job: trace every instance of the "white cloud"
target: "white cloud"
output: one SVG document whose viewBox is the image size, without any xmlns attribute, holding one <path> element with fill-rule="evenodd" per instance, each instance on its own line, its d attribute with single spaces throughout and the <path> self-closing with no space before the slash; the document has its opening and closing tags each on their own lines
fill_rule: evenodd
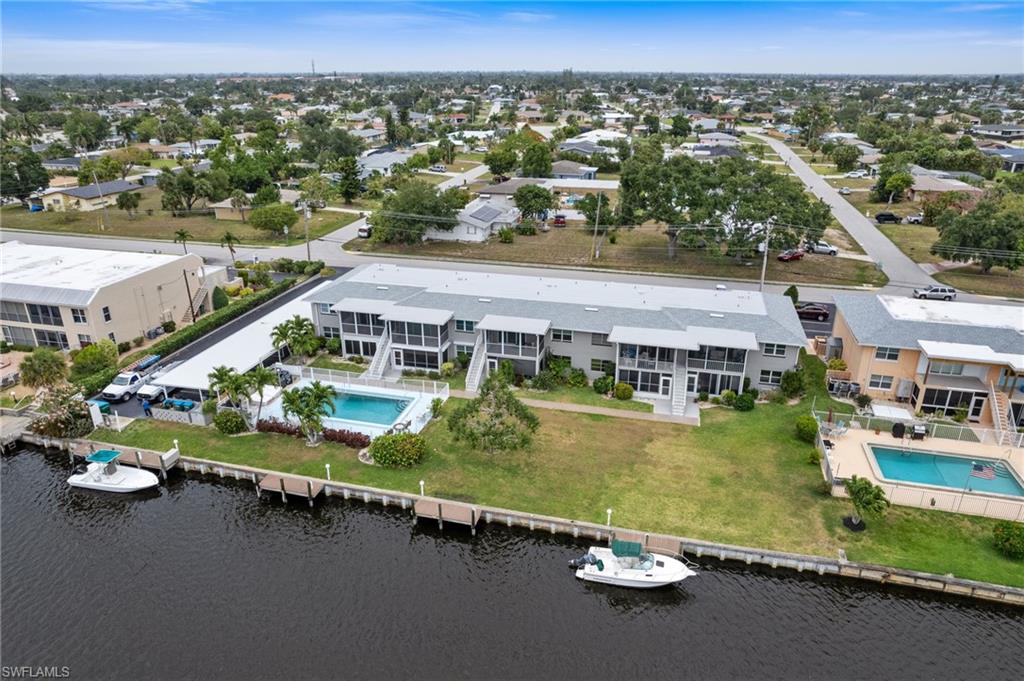
<svg viewBox="0 0 1024 681">
<path fill-rule="evenodd" d="M 963 13 L 984 12 L 1000 10 L 1009 8 L 1011 5 L 1003 3 L 971 3 L 967 4 L 963 4 L 950 7 L 944 9 L 945 12 L 958 13 Z"/>
<path fill-rule="evenodd" d="M 433 8 L 429 10 L 410 7 L 408 9 L 391 11 L 347 11 L 329 12 L 305 16 L 297 18 L 297 23 L 313 26 L 335 28 L 368 28 L 390 30 L 423 28 L 462 27 L 467 26 L 479 16 L 473 13 L 449 9 Z"/>
<path fill-rule="evenodd" d="M 782 45 L 765 45 L 760 48 L 763 51 L 776 51 L 784 49 Z"/>
<path fill-rule="evenodd" d="M 1008 39 L 989 39 L 973 40 L 968 44 L 979 46 L 1012 47 L 1010 48 L 1024 49 L 1024 38 L 1010 38 Z"/>
<path fill-rule="evenodd" d="M 523 23 L 539 23 L 548 21 L 554 19 L 554 15 L 545 13 L 521 11 L 503 13 L 502 18 L 507 21 Z"/>
</svg>

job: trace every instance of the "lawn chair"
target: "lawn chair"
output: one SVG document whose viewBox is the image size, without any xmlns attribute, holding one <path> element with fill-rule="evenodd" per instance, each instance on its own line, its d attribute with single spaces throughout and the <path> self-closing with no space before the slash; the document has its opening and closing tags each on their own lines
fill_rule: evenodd
<svg viewBox="0 0 1024 681">
<path fill-rule="evenodd" d="M 832 431 L 831 435 L 837 439 L 839 438 L 847 432 L 849 428 L 844 421 L 838 421 L 836 426 Z"/>
</svg>

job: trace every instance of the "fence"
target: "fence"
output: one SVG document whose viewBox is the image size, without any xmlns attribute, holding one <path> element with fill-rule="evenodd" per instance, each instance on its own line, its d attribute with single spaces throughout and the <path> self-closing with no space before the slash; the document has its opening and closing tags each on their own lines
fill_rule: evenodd
<svg viewBox="0 0 1024 681">
<path fill-rule="evenodd" d="M 190 411 L 182 411 L 171 409 L 167 409 L 153 406 L 151 409 L 154 419 L 164 421 L 180 423 L 190 425 L 205 426 L 209 424 L 207 417 L 200 409 L 194 409 Z"/>
<path fill-rule="evenodd" d="M 958 441 L 1017 448 L 1024 448 L 1024 433 L 1007 433 L 996 430 L 967 425 L 918 419 L 912 422 L 900 421 L 871 415 L 811 410 L 818 423 L 843 423 L 849 427 L 867 430 L 877 430 L 890 433 L 894 424 L 901 423 L 908 426 L 912 423 L 923 423 L 927 428 L 927 434 L 932 437 Z"/>
<path fill-rule="evenodd" d="M 370 378 L 364 375 L 345 371 L 288 365 L 281 365 L 284 369 L 297 376 L 305 379 L 323 381 L 348 387 L 373 387 L 403 390 L 421 394 L 435 396 L 447 400 L 450 394 L 450 386 L 445 382 L 441 381 L 406 379 L 400 379 L 393 381 Z"/>
<path fill-rule="evenodd" d="M 892 504 L 1000 519 L 1024 522 L 1024 500 L 1001 499 L 965 490 L 943 490 L 935 488 L 879 481 L 878 485 L 884 490 L 886 497 Z M 833 496 L 847 496 L 844 488 L 833 486 Z"/>
</svg>

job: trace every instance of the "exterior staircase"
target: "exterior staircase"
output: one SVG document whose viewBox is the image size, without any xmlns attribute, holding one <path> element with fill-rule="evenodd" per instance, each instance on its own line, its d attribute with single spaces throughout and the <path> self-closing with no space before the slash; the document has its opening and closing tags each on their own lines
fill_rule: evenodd
<svg viewBox="0 0 1024 681">
<path fill-rule="evenodd" d="M 388 362 L 392 347 L 390 335 L 386 327 L 378 340 L 376 346 L 376 351 L 367 370 L 364 375 L 368 378 L 375 379 L 381 379 L 388 367 Z"/>
<path fill-rule="evenodd" d="M 1014 440 L 1017 433 L 1014 425 L 1009 419 L 1010 408 L 1008 399 L 1005 393 L 996 390 L 994 384 L 990 383 L 989 405 L 992 412 L 993 422 L 993 426 L 996 431 L 999 444 L 1008 444 Z"/>
<path fill-rule="evenodd" d="M 191 305 L 186 310 L 181 322 L 182 325 L 189 324 L 195 321 L 195 317 L 193 315 L 193 309 L 198 311 L 203 302 L 207 297 L 209 290 L 205 284 L 202 284 L 192 297 Z"/>
<path fill-rule="evenodd" d="M 687 373 L 686 367 L 677 365 L 674 370 L 672 382 L 671 411 L 672 415 L 677 416 L 685 416 L 687 393 L 686 395 Z"/>
<path fill-rule="evenodd" d="M 470 392 L 476 392 L 481 384 L 486 373 L 486 354 L 483 334 L 479 334 L 474 345 L 472 357 L 469 365 L 467 369 L 466 384 L 466 390 Z"/>
</svg>

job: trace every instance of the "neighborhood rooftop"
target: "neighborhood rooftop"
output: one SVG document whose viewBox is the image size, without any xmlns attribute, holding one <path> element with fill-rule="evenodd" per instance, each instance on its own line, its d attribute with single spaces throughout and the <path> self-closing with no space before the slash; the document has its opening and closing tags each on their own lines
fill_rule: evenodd
<svg viewBox="0 0 1024 681">
<path fill-rule="evenodd" d="M 5 300 L 15 300 L 60 305 L 87 304 L 98 289 L 169 263 L 184 256 L 31 245 L 13 241 L 0 245 L 0 295 Z"/>
<path fill-rule="evenodd" d="M 590 280 L 406 267 L 381 264 L 358 267 L 334 284 L 308 296 L 305 300 L 333 305 L 346 298 L 383 301 L 378 313 L 386 312 L 389 300 L 406 308 L 424 308 L 454 311 L 460 319 L 480 321 L 489 315 L 550 321 L 553 327 L 608 333 L 616 326 L 677 330 L 702 327 L 751 332 L 764 342 L 804 345 L 804 334 L 789 299 L 783 296 L 742 290 L 714 290 Z"/>
</svg>

